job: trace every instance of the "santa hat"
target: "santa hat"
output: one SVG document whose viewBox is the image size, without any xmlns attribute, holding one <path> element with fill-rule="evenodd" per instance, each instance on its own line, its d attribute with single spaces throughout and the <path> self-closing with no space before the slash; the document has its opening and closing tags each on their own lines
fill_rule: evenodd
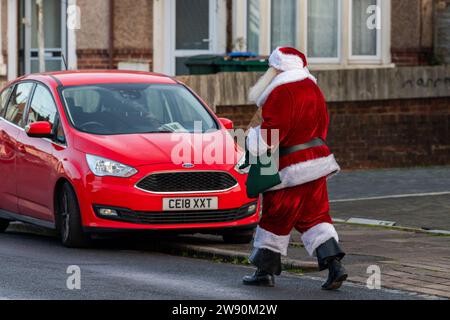
<svg viewBox="0 0 450 320">
<path fill-rule="evenodd" d="M 274 50 L 269 59 L 269 64 L 270 66 L 282 71 L 288 71 L 292 70 L 301 69 L 307 67 L 307 61 L 305 55 L 296 49 L 291 47 L 279 47 Z"/>
</svg>

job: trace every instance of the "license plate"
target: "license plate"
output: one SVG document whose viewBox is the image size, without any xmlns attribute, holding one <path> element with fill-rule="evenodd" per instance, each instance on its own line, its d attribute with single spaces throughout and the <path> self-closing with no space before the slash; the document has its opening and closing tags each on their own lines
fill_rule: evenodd
<svg viewBox="0 0 450 320">
<path fill-rule="evenodd" d="M 190 211 L 201 210 L 218 210 L 218 197 L 202 197 L 200 198 L 163 198 L 163 211 L 187 211 L 192 210 Z"/>
</svg>

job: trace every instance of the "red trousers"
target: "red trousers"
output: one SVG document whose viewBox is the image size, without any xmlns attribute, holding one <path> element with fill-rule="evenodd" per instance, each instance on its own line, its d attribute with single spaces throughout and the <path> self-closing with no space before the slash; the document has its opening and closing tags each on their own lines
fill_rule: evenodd
<svg viewBox="0 0 450 320">
<path fill-rule="evenodd" d="M 332 224 L 332 219 L 329 214 L 329 205 L 327 187 L 327 179 L 324 177 L 317 180 L 301 185 L 276 191 L 264 193 L 263 198 L 263 214 L 259 226 L 265 230 L 270 232 L 276 235 L 283 236 L 289 235 L 294 228 L 302 234 L 311 228 L 321 223 L 328 223 Z"/>
</svg>

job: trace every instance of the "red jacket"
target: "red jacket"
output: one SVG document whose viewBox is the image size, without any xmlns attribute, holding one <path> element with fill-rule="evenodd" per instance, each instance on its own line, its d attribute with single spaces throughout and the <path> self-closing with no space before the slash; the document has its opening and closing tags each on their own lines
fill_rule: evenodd
<svg viewBox="0 0 450 320">
<path fill-rule="evenodd" d="M 254 140 L 256 136 L 259 143 L 272 145 L 270 130 L 279 129 L 279 147 L 288 147 L 306 143 L 315 138 L 320 138 L 326 141 L 329 123 L 329 117 L 325 100 L 321 91 L 311 76 L 305 77 L 305 73 L 295 72 L 288 74 L 284 72 L 274 79 L 259 101 L 262 105 L 262 113 L 263 121 L 260 128 L 267 131 L 267 135 L 254 132 L 249 135 L 249 145 L 256 145 Z M 306 183 L 337 172 L 340 169 L 334 157 L 327 146 L 319 146 L 289 154 L 280 158 L 279 169 L 283 183 L 274 189 L 280 189 Z"/>
</svg>

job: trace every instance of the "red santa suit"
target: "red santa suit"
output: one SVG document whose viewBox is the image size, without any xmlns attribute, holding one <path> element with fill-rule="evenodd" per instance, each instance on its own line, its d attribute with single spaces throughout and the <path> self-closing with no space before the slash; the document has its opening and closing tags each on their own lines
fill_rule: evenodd
<svg viewBox="0 0 450 320">
<path fill-rule="evenodd" d="M 282 183 L 263 194 L 263 214 L 255 236 L 254 248 L 270 250 L 286 256 L 291 231 L 295 228 L 302 234 L 302 240 L 308 253 L 313 256 L 317 248 L 332 238 L 339 242 L 338 236 L 329 213 L 329 206 L 326 179 L 340 170 L 334 156 L 326 145 L 323 145 L 281 156 L 279 160 L 279 170 Z M 309 73 L 304 55 L 291 48 L 279 48 L 270 56 L 270 65 L 282 72 L 276 76 L 257 101 L 257 105 L 262 108 L 263 121 L 260 127 L 251 129 L 248 136 L 247 144 L 250 152 L 255 155 L 265 153 L 271 137 L 270 130 L 279 130 L 279 148 L 285 148 L 307 143 L 316 138 L 326 141 L 329 122 L 329 117 L 324 97 L 316 83 L 316 79 Z M 261 134 L 261 129 L 267 130 L 267 134 Z"/>
</svg>

